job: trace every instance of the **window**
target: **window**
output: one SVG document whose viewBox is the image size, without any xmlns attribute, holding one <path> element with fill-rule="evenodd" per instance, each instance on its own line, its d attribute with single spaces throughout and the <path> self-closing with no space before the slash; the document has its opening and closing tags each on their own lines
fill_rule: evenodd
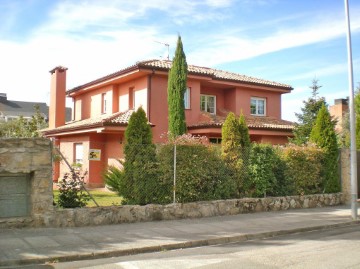
<svg viewBox="0 0 360 269">
<path fill-rule="evenodd" d="M 107 110 L 107 106 L 106 93 L 102 93 L 102 113 L 105 114 L 106 114 Z"/>
<path fill-rule="evenodd" d="M 200 98 L 200 102 L 201 102 L 200 106 L 200 110 L 203 111 L 208 112 L 211 114 L 216 114 L 216 96 L 208 95 L 201 95 Z"/>
<path fill-rule="evenodd" d="M 210 137 L 209 140 L 210 143 L 217 144 L 221 144 L 222 138 Z"/>
<path fill-rule="evenodd" d="M 262 98 L 257 98 L 253 97 L 252 99 L 251 97 L 251 107 L 250 105 L 251 110 L 251 114 L 254 115 L 258 115 L 265 116 L 266 106 L 266 99 Z"/>
<path fill-rule="evenodd" d="M 129 109 L 135 109 L 135 100 L 134 96 L 135 98 L 134 88 L 132 87 L 133 88 L 129 88 Z"/>
<path fill-rule="evenodd" d="M 187 88 L 184 94 L 184 108 L 186 109 L 190 109 L 190 88 Z"/>
<path fill-rule="evenodd" d="M 83 144 L 81 143 L 75 143 L 74 146 L 74 160 L 76 164 L 83 164 Z"/>
</svg>

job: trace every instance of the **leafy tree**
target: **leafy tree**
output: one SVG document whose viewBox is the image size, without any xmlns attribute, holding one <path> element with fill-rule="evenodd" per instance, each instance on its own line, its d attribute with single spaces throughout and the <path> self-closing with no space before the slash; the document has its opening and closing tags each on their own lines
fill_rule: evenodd
<svg viewBox="0 0 360 269">
<path fill-rule="evenodd" d="M 47 124 L 42 114 L 38 105 L 34 105 L 35 113 L 32 117 L 30 121 L 27 120 L 22 116 L 15 120 L 0 123 L 0 137 L 12 138 L 33 137 L 39 137 L 40 135 L 39 130 L 47 127 Z"/>
<path fill-rule="evenodd" d="M 221 144 L 222 156 L 225 162 L 232 167 L 235 171 L 237 183 L 238 193 L 240 195 L 243 183 L 246 178 L 249 153 L 251 144 L 247 125 L 244 116 L 242 112 L 238 120 L 234 113 L 230 112 L 227 117 L 223 125 L 222 130 L 222 142 Z"/>
<path fill-rule="evenodd" d="M 324 149 L 325 155 L 325 162 L 324 171 L 325 175 L 324 190 L 326 192 L 337 192 L 340 190 L 338 170 L 338 146 L 337 137 L 335 131 L 335 125 L 331 118 L 330 114 L 326 106 L 323 104 L 317 116 L 315 124 L 311 132 L 310 137 L 310 142 L 314 143 L 321 148 Z"/>
<path fill-rule="evenodd" d="M 157 186 L 157 171 L 155 145 L 152 142 L 152 135 L 151 128 L 149 124 L 144 110 L 141 107 L 131 115 L 128 126 L 125 132 L 126 143 L 124 147 L 125 160 L 123 163 L 123 172 L 111 166 L 105 174 L 106 181 L 112 188 L 117 190 L 118 194 L 123 197 L 122 203 L 127 204 L 138 204 L 143 205 L 153 202 L 153 197 L 156 197 L 155 193 Z"/>
<path fill-rule="evenodd" d="M 186 90 L 187 86 L 187 65 L 185 53 L 184 54 L 181 38 L 182 37 L 178 36 L 177 45 L 171 68 L 169 72 L 168 85 L 168 116 L 169 132 L 172 137 L 175 137 L 186 133 L 185 109 L 184 106 L 184 94 Z"/>
<path fill-rule="evenodd" d="M 316 119 L 318 112 L 322 106 L 322 105 L 326 105 L 325 98 L 323 97 L 318 97 L 318 91 L 322 86 L 318 85 L 318 79 L 313 79 L 311 88 L 312 90 L 312 95 L 307 101 L 303 101 L 304 106 L 305 107 L 301 108 L 302 113 L 297 113 L 295 114 L 298 119 L 298 123 L 294 130 L 294 138 L 290 141 L 295 144 L 300 145 L 307 143 L 309 139 L 311 131 Z"/>
</svg>

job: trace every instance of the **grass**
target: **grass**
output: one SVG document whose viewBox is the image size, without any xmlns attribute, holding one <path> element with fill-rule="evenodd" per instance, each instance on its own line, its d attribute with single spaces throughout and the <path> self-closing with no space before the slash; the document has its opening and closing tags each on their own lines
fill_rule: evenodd
<svg viewBox="0 0 360 269">
<path fill-rule="evenodd" d="M 109 190 L 89 190 L 90 193 L 99 206 L 105 206 L 120 205 L 121 203 L 122 198 L 117 195 L 116 193 L 108 191 Z M 53 189 L 55 203 L 58 199 L 59 193 L 59 190 Z M 94 202 L 90 199 L 86 207 L 94 207 L 96 206 Z"/>
</svg>

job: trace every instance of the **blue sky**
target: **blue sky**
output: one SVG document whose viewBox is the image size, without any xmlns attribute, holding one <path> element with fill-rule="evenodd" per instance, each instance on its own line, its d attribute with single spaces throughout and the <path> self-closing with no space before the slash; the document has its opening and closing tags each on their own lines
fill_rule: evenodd
<svg viewBox="0 0 360 269">
<path fill-rule="evenodd" d="M 348 80 L 345 19 L 343 0 L 174 0 L 110 0 L 49 1 L 45 0 L 0 0 L 0 92 L 6 92 L 10 100 L 49 102 L 50 71 L 54 66 L 62 65 L 68 67 L 67 87 L 71 88 L 116 71 L 133 64 L 140 60 L 166 58 L 167 48 L 159 42 L 170 44 L 170 59 L 175 51 L 177 35 L 181 35 L 188 63 L 220 69 L 289 84 L 294 88 L 293 92 L 282 97 L 282 118 L 296 121 L 295 112 L 299 112 L 303 103 L 311 94 L 310 86 L 313 79 L 317 78 L 321 86 L 320 95 L 325 97 L 329 104 L 333 104 L 334 99 L 348 96 Z M 360 81 L 360 0 L 349 0 L 352 36 L 354 72 L 354 81 L 356 86 Z"/>
</svg>

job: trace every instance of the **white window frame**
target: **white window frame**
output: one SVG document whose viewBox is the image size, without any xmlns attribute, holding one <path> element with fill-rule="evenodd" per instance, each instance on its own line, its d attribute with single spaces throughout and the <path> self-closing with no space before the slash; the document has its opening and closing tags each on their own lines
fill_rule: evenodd
<svg viewBox="0 0 360 269">
<path fill-rule="evenodd" d="M 184 108 L 187 109 L 191 109 L 190 101 L 191 89 L 190 87 L 187 87 L 184 94 Z"/>
<path fill-rule="evenodd" d="M 200 96 L 200 110 L 206 112 L 207 112 L 214 115 L 216 114 L 216 95 L 212 95 L 202 94 Z M 210 98 L 214 98 L 214 110 L 213 112 L 207 111 L 209 110 L 208 107 L 208 101 L 209 103 L 208 99 Z M 202 97 L 206 98 L 205 99 L 205 110 L 202 110 Z"/>
<path fill-rule="evenodd" d="M 102 93 L 102 114 L 106 114 L 107 112 L 107 95 L 106 93 Z"/>
<path fill-rule="evenodd" d="M 266 116 L 266 98 L 252 97 L 251 96 L 250 105 L 250 111 L 251 115 L 260 116 Z M 262 102 L 263 102 L 263 113 L 260 113 L 259 108 L 259 103 Z M 253 100 L 255 103 L 255 112 L 254 114 L 252 110 Z"/>
<path fill-rule="evenodd" d="M 74 143 L 74 163 L 84 164 L 83 163 L 84 159 L 84 152 L 83 143 Z"/>
</svg>

